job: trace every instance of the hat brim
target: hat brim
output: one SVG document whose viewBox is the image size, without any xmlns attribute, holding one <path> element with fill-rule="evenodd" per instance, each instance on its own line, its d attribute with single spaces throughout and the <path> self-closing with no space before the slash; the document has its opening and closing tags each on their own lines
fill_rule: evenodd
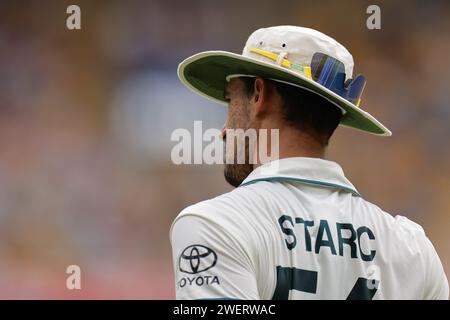
<svg viewBox="0 0 450 320">
<path fill-rule="evenodd" d="M 305 76 L 296 73 L 286 68 L 261 61 L 252 58 L 229 52 L 223 51 L 206 51 L 194 55 L 181 62 L 178 67 L 178 75 L 182 83 L 195 92 L 210 99 L 222 104 L 227 104 L 224 93 L 227 83 L 227 77 L 233 75 L 251 75 L 263 77 L 290 83 L 317 94 L 326 99 L 333 104 L 346 110 L 341 120 L 340 125 L 367 132 L 375 135 L 384 136 L 392 136 L 391 131 L 389 130 L 371 115 L 355 105 L 328 89 Z"/>
</svg>

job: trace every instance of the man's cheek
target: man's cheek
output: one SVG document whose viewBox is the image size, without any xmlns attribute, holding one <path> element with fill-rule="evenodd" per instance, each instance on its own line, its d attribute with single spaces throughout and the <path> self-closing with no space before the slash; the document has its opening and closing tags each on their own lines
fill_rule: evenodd
<svg viewBox="0 0 450 320">
<path fill-rule="evenodd" d="M 224 147 L 225 153 L 224 151 L 225 156 L 225 160 L 226 164 L 235 164 L 236 162 L 235 160 L 237 155 L 236 152 L 237 151 L 236 138 L 234 135 L 229 135 L 224 143 Z"/>
</svg>

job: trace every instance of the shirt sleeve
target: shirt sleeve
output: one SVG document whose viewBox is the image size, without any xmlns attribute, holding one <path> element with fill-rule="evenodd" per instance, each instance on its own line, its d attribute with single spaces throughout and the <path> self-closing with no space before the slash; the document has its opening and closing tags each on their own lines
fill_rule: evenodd
<svg viewBox="0 0 450 320">
<path fill-rule="evenodd" d="M 429 239 L 424 234 L 423 247 L 423 261 L 425 269 L 425 282 L 426 280 L 424 295 L 424 299 L 431 300 L 449 300 L 449 284 L 440 259 L 433 245 Z"/>
<path fill-rule="evenodd" d="M 170 232 L 177 299 L 259 299 L 254 267 L 250 259 L 248 244 L 240 235 L 233 234 L 224 224 L 219 224 L 202 216 L 191 214 L 185 214 L 175 220 Z"/>
</svg>

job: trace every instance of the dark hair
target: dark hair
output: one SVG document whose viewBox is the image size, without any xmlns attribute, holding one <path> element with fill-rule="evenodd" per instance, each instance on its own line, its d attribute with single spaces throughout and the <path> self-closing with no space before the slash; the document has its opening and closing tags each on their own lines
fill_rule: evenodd
<svg viewBox="0 0 450 320">
<path fill-rule="evenodd" d="M 324 142 L 326 146 L 330 138 L 339 124 L 342 116 L 341 110 L 326 99 L 315 93 L 302 89 L 298 87 L 270 80 L 263 79 L 272 83 L 283 100 L 283 104 L 284 117 L 287 122 L 302 131 L 307 132 L 319 141 Z M 253 96 L 255 77 L 242 77 L 240 78 L 244 83 L 245 91 L 248 96 Z"/>
</svg>

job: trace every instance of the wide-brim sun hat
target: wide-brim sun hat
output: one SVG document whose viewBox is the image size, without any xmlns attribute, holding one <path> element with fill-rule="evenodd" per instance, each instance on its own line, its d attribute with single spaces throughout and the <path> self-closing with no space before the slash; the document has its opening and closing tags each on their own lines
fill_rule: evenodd
<svg viewBox="0 0 450 320">
<path fill-rule="evenodd" d="M 307 90 L 319 95 L 340 109 L 343 113 L 340 125 L 363 131 L 380 136 L 391 136 L 391 132 L 382 124 L 370 114 L 359 107 L 361 95 L 365 85 L 365 78 L 360 75 L 352 79 L 354 66 L 353 57 L 345 47 L 332 38 L 314 29 L 294 26 L 277 26 L 257 30 L 250 35 L 241 54 L 224 51 L 207 51 L 196 54 L 182 61 L 178 67 L 178 75 L 182 83 L 195 92 L 203 96 L 222 104 L 229 104 L 225 98 L 225 90 L 228 82 L 232 77 L 249 76 L 256 76 L 297 86 L 301 90 Z"/>
</svg>

